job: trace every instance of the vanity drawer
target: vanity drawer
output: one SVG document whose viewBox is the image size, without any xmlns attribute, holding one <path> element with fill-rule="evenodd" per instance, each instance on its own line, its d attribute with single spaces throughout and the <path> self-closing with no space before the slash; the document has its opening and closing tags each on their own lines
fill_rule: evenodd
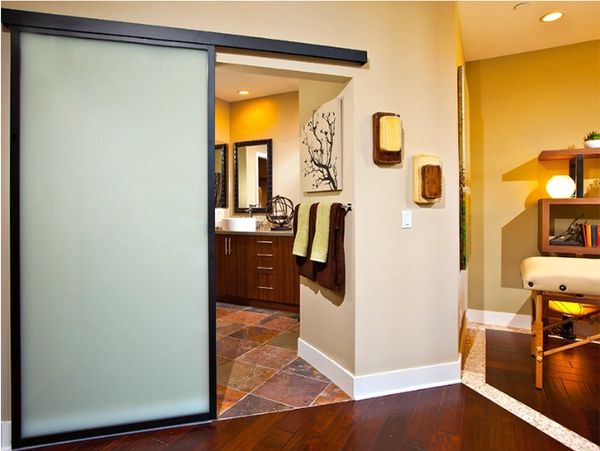
<svg viewBox="0 0 600 451">
<path fill-rule="evenodd" d="M 268 290 L 274 290 L 276 280 L 274 275 L 272 274 L 256 273 L 256 286 L 261 289 Z"/>
<path fill-rule="evenodd" d="M 280 297 L 280 290 L 278 284 L 277 277 L 272 274 L 256 273 L 256 295 L 257 299 L 264 300 L 271 300 L 278 301 Z"/>
<path fill-rule="evenodd" d="M 274 238 L 266 237 L 258 237 L 255 242 L 255 246 L 257 255 L 269 255 L 273 256 L 277 248 L 277 244 Z"/>
</svg>

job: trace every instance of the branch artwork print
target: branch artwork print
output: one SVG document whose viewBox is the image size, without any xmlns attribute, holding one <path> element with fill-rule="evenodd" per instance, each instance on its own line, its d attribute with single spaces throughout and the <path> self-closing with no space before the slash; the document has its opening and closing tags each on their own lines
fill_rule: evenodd
<svg viewBox="0 0 600 451">
<path fill-rule="evenodd" d="M 339 98 L 325 104 L 314 113 L 312 117 L 302 128 L 303 159 L 302 173 L 303 191 L 308 192 L 313 191 L 332 191 L 341 190 L 341 108 Z"/>
</svg>

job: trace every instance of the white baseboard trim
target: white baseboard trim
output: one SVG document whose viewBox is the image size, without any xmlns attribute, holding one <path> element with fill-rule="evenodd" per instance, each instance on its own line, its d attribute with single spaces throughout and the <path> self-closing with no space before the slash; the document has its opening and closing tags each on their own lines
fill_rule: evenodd
<svg viewBox="0 0 600 451">
<path fill-rule="evenodd" d="M 354 399 L 354 375 L 325 354 L 305 341 L 301 337 L 298 340 L 298 355 L 308 362 L 350 396 Z"/>
<path fill-rule="evenodd" d="M 467 314 L 468 321 L 489 325 L 500 326 L 505 326 L 517 328 L 530 329 L 531 325 L 531 318 L 529 315 L 501 312 L 482 310 L 468 309 Z"/>
<path fill-rule="evenodd" d="M 456 361 L 440 364 L 371 374 L 355 377 L 354 399 L 358 400 L 417 390 L 459 383 L 461 382 L 460 374 L 461 368 L 460 356 Z"/>
<path fill-rule="evenodd" d="M 2 451 L 6 451 L 11 450 L 11 421 L 2 421 L 0 425 L 0 431 L 1 437 L 0 442 Z"/>
<path fill-rule="evenodd" d="M 298 342 L 298 354 L 305 360 L 326 376 L 354 399 L 358 400 L 404 392 L 452 384 L 460 382 L 460 373 L 461 365 L 460 354 L 456 361 L 441 364 L 356 376 L 341 366 L 319 350 L 300 338 Z"/>
</svg>

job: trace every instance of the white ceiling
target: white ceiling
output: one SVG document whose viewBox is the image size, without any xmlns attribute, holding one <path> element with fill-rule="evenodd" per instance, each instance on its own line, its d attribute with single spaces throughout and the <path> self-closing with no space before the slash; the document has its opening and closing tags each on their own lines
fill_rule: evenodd
<svg viewBox="0 0 600 451">
<path fill-rule="evenodd" d="M 541 1 L 531 1 L 524 7 L 517 10 L 512 9 L 519 1 L 504 2 L 500 1 L 491 2 L 479 1 L 458 1 L 458 7 L 466 62 L 470 61 L 560 46 L 593 40 L 600 39 L 600 2 L 596 1 L 555 2 Z M 549 23 L 540 23 L 539 18 L 546 13 L 559 10 L 565 14 L 560 20 Z"/>
<path fill-rule="evenodd" d="M 238 66 L 223 64 L 217 64 L 215 70 L 215 93 L 216 97 L 227 102 L 233 102 L 293 91 L 298 91 L 299 82 L 298 79 L 281 77 L 249 72 Z M 240 90 L 249 90 L 251 94 L 243 96 L 237 93 Z"/>
<path fill-rule="evenodd" d="M 517 10 L 513 8 L 519 1 L 459 1 L 458 6 L 465 57 L 466 61 L 471 61 L 513 54 L 600 39 L 600 1 L 576 2 L 558 2 L 534 1 Z M 216 97 L 229 102 L 233 102 L 298 90 L 299 80 L 290 76 L 286 77 L 281 74 L 230 64 L 217 63 L 215 85 Z M 550 23 L 543 23 L 538 20 L 545 13 L 557 10 L 561 11 L 565 14 L 560 20 Z M 250 95 L 244 96 L 239 95 L 238 90 L 246 89 L 250 91 Z"/>
</svg>

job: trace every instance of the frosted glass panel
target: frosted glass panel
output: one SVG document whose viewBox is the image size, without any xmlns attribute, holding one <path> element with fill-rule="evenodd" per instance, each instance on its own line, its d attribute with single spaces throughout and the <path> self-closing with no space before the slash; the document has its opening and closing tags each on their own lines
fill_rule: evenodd
<svg viewBox="0 0 600 451">
<path fill-rule="evenodd" d="M 207 90 L 208 63 L 206 51 L 22 33 L 20 230 L 21 240 L 22 435 L 26 437 L 209 412 L 208 245 L 207 220 Z"/>
</svg>

